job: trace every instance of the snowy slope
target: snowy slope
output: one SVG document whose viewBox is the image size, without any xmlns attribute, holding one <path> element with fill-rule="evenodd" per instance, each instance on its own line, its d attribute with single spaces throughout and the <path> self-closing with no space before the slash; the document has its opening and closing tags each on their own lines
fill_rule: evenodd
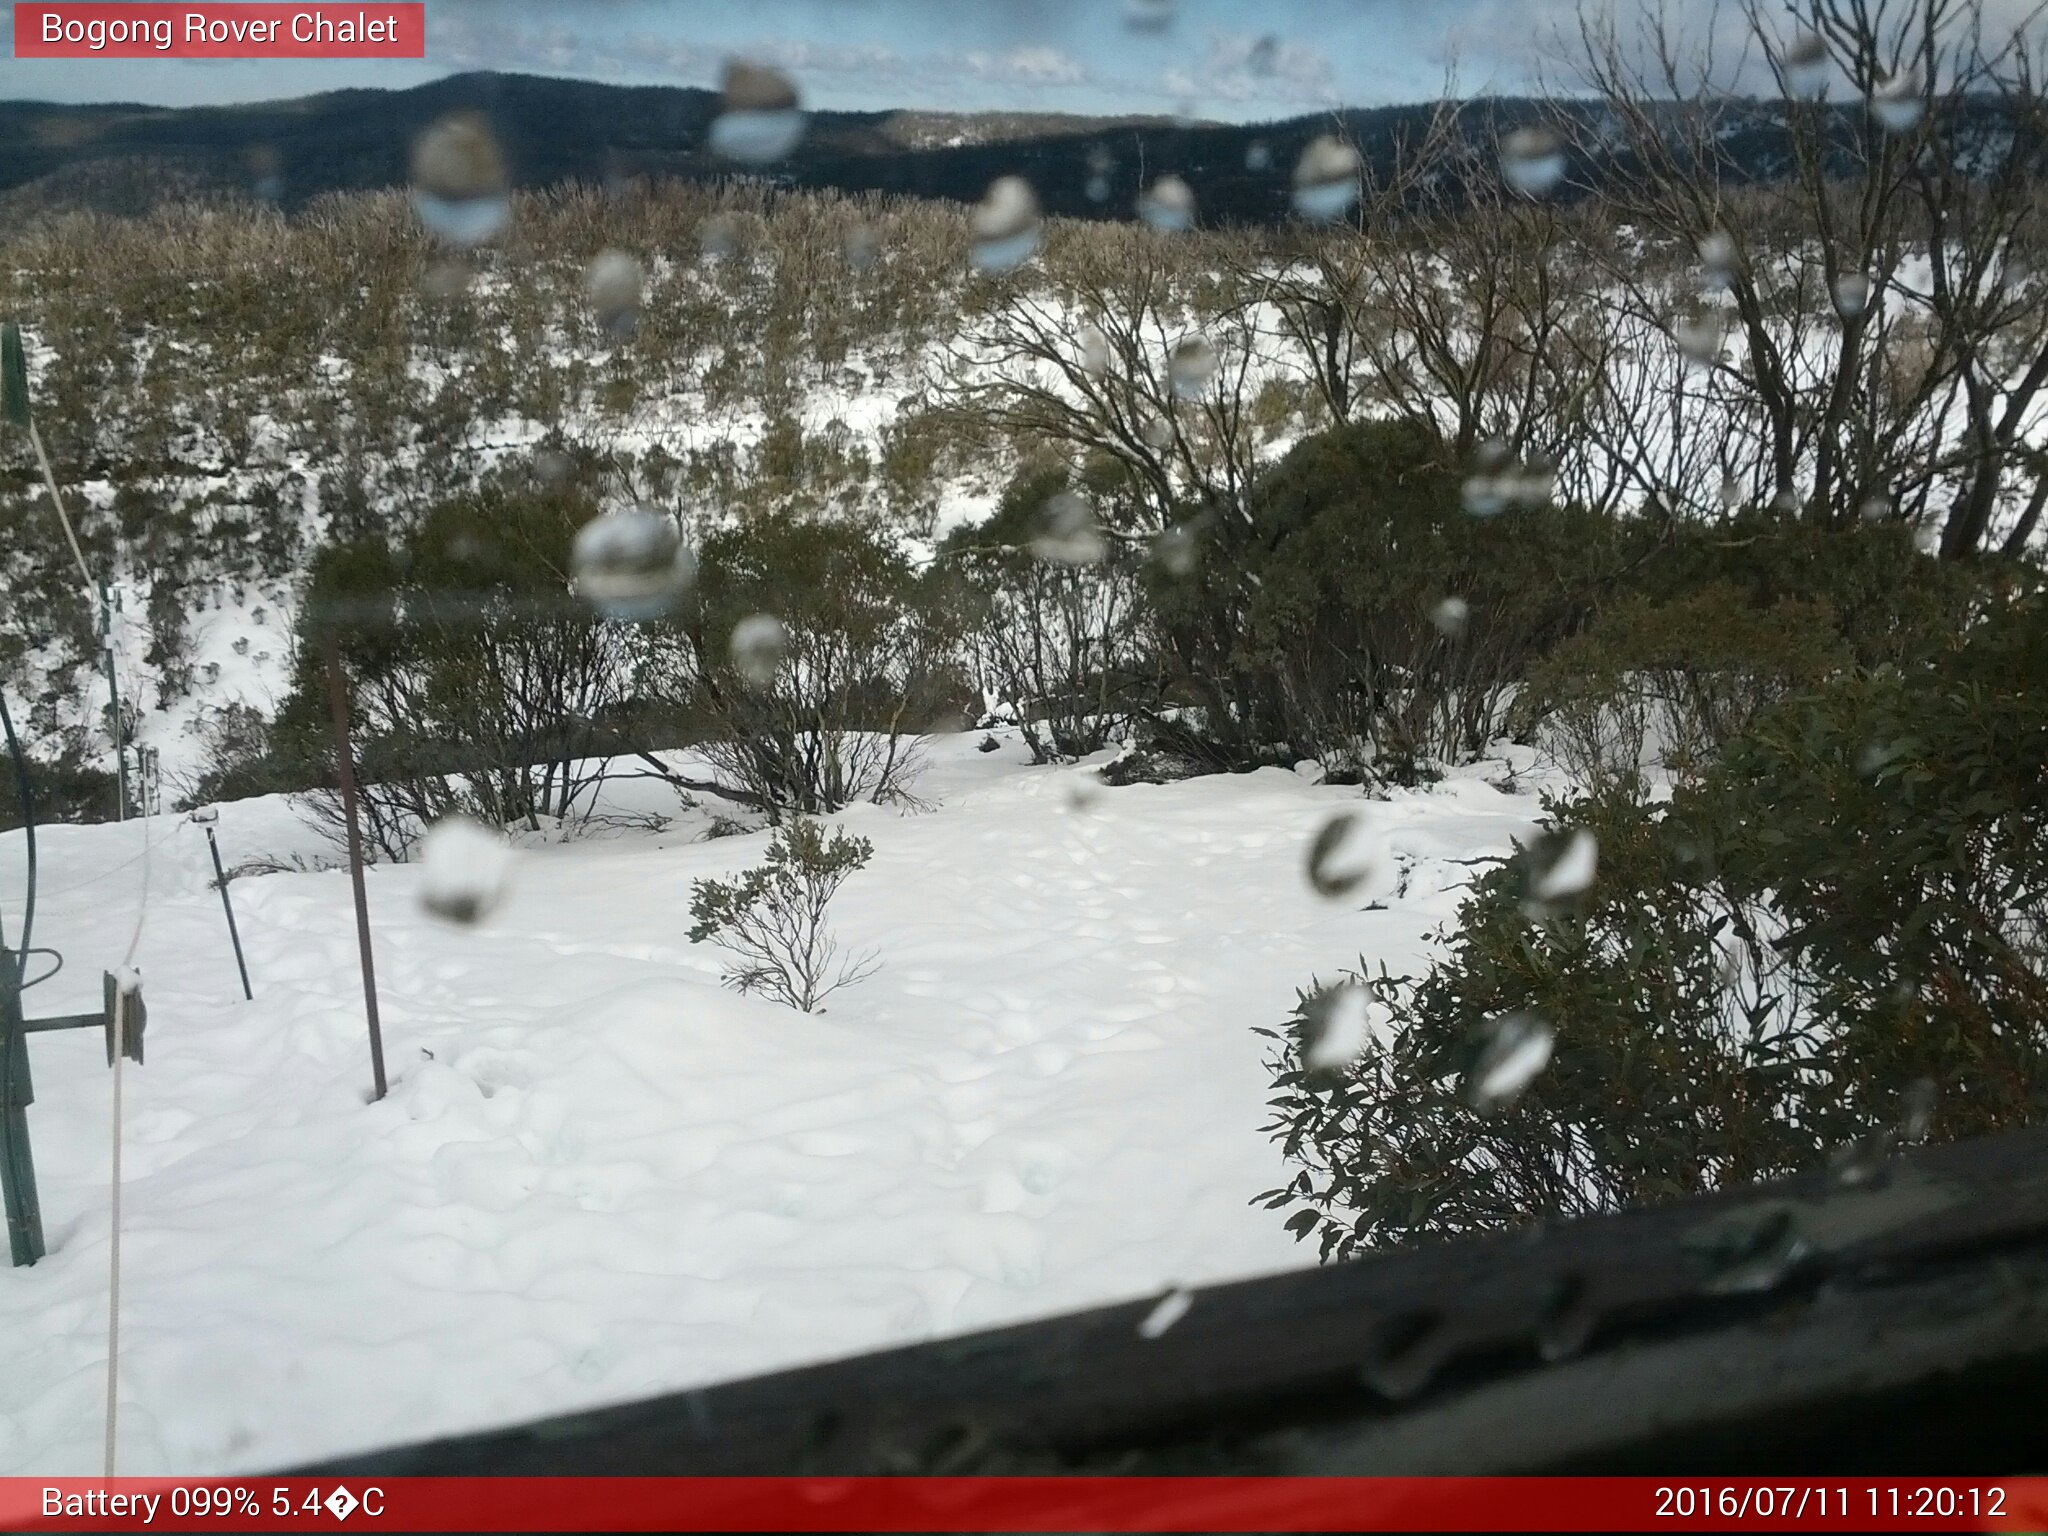
<svg viewBox="0 0 2048 1536">
<path fill-rule="evenodd" d="M 415 907 L 416 868 L 375 868 L 369 880 L 392 1092 L 372 1107 L 347 877 L 335 871 L 247 877 L 233 886 L 258 997 L 240 1000 L 200 830 L 159 818 L 140 956 L 150 1007 L 147 1066 L 126 1073 L 121 1472 L 240 1470 L 566 1410 L 1311 1261 L 1252 1196 L 1279 1181 L 1282 1163 L 1260 1131 L 1268 1085 L 1253 1027 L 1283 1018 L 1297 987 L 1365 956 L 1410 968 L 1472 870 L 1448 861 L 1504 851 L 1537 814 L 1536 796 L 1496 791 L 1479 768 L 1381 802 L 1279 771 L 1079 793 L 1086 771 L 1032 767 L 1009 735 L 1000 753 L 945 737 L 919 790 L 939 807 L 913 816 L 864 806 L 840 818 L 877 847 L 834 908 L 849 947 L 878 949 L 882 969 L 811 1018 L 721 989 L 717 949 L 687 942 L 690 880 L 757 862 L 764 834 L 695 841 L 703 820 L 523 853 L 512 899 L 481 932 L 434 926 Z M 37 1036 L 33 1128 L 51 1251 L 33 1270 L 0 1270 L 0 1473 L 84 1474 L 99 1469 L 105 1351 L 110 1083 L 96 1035 Z M 141 827 L 133 823 L 46 831 L 37 939 L 66 951 L 67 972 L 29 995 L 38 1015 L 91 1006 L 136 913 Z M 1305 844 L 1335 806 L 1359 807 L 1407 871 L 1339 903 L 1317 899 L 1301 877 Z M 281 800 L 222 807 L 227 858 L 325 852 Z M 0 905 L 19 936 L 21 848 L 0 839 Z"/>
</svg>

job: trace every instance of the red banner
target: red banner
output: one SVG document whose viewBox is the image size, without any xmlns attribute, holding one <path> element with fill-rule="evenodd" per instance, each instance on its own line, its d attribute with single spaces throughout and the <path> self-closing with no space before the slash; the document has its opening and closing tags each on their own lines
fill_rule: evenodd
<svg viewBox="0 0 2048 1536">
<path fill-rule="evenodd" d="M 338 1480 L 251 1479 L 0 1479 L 0 1531 L 265 1531 L 384 1530 L 418 1532 L 660 1531 L 927 1532 L 1473 1531 L 1814 1530 L 2048 1530 L 2048 1478 L 1983 1479 L 1014 1477 L 986 1478 L 356 1478 Z"/>
<path fill-rule="evenodd" d="M 106 3 L 102 0 L 48 0 L 44 3 L 17 3 L 13 9 L 16 58 L 425 58 L 425 7 L 423 1 L 348 0 L 344 3 L 243 3 L 239 0 L 207 0 L 194 4 Z"/>
</svg>

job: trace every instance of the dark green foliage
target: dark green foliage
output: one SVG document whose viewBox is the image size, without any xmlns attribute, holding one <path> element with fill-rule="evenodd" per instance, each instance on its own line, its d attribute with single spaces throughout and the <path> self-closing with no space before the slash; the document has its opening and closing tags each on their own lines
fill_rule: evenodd
<svg viewBox="0 0 2048 1536">
<path fill-rule="evenodd" d="M 1415 424 L 1375 422 L 1336 429 L 1302 443 L 1256 488 L 1247 525 L 1218 514 L 1209 518 L 1195 570 L 1185 578 L 1157 569 L 1150 584 L 1167 650 L 1205 711 L 1210 736 L 1224 749 L 1258 754 L 1277 743 L 1293 758 L 1317 756 L 1336 777 L 1417 778 L 1426 762 L 1475 754 L 1500 730 L 1512 691 L 1528 662 L 1577 626 L 1620 559 L 1620 536 L 1611 521 L 1569 508 L 1541 507 L 1481 520 L 1461 509 L 1459 476 L 1443 443 Z M 1463 626 L 1434 623 L 1441 602 L 1455 596 L 1468 606 Z"/>
<path fill-rule="evenodd" d="M 1837 632 L 1835 612 L 1824 602 L 1788 597 L 1761 608 L 1736 586 L 1724 581 L 1662 603 L 1633 595 L 1603 612 L 1587 630 L 1566 640 L 1530 667 L 1516 710 L 1526 720 L 1543 720 L 1545 746 L 1573 776 L 1590 787 L 1642 787 L 1644 770 L 1654 765 L 1691 775 L 1700 771 L 1769 704 L 1848 665 L 1852 651 Z"/>
<path fill-rule="evenodd" d="M 423 825 L 457 810 L 500 827 L 587 815 L 601 772 L 593 763 L 610 742 L 602 721 L 618 702 L 624 674 L 616 635 L 571 596 L 568 554 L 575 531 L 595 509 L 572 490 L 505 480 L 439 505 L 400 542 L 372 538 L 326 548 L 315 558 L 301 612 L 293 690 L 280 710 L 271 765 L 243 764 L 256 781 L 332 785 L 325 645 L 329 626 L 338 639 L 352 709 L 351 724 L 370 841 L 386 857 L 401 858 Z"/>
<path fill-rule="evenodd" d="M 827 906 L 848 877 L 867 863 L 873 852 L 871 842 L 835 829 L 828 840 L 817 821 L 802 816 L 783 824 L 769 844 L 765 862 L 729 880 L 705 879 L 692 883 L 690 941 L 719 940 L 737 957 L 724 979 L 740 992 L 760 992 L 808 1013 L 816 1010 L 827 995 L 869 973 L 872 963 L 863 956 L 838 965 L 838 948 L 825 924 Z"/>
<path fill-rule="evenodd" d="M 1157 703 L 1157 680 L 1145 650 L 1146 624 L 1137 544 L 1116 527 L 1114 488 L 1085 477 L 1077 492 L 1091 508 L 1109 508 L 1112 527 L 1102 560 L 1079 564 L 1045 560 L 1032 547 L 1052 498 L 1070 490 L 1070 476 L 1063 466 L 1022 470 L 1010 483 L 994 513 L 982 524 L 956 529 L 941 548 L 941 559 L 965 575 L 975 599 L 971 651 L 988 690 L 1018 708 L 1021 730 L 1037 762 L 1081 757 L 1125 736 L 1135 715 Z"/>
<path fill-rule="evenodd" d="M 1806 1169 L 1888 1135 L 1923 1080 L 1937 1090 L 1936 1134 L 1962 1137 L 2029 1123 L 2048 1109 L 2048 956 L 2041 898 L 2048 889 L 2048 705 L 2036 683 L 2048 665 L 2048 599 L 2033 594 L 1997 604 L 1944 659 L 1846 671 L 1763 711 L 1703 778 L 1658 806 L 1619 793 L 1550 808 L 1554 826 L 1586 828 L 1598 838 L 1600 874 L 1590 892 L 1568 904 L 1528 906 L 1528 870 L 1510 864 L 1477 882 L 1445 959 L 1420 980 L 1381 979 L 1397 1036 L 1340 1074 L 1303 1071 L 1298 1046 L 1306 1011 L 1278 1038 L 1274 1132 L 1304 1168 L 1270 1203 L 1301 1206 L 1291 1223 L 1336 1255 L 1360 1246 L 1496 1228 L 1713 1189 Z M 1555 1057 L 1517 1100 L 1483 1116 L 1457 1091 L 1483 1025 L 1522 1009 L 1555 1027 Z"/>
<path fill-rule="evenodd" d="M 904 796 L 917 766 L 917 739 L 941 725 L 957 725 L 966 691 L 953 661 L 968 609 L 942 572 L 920 572 L 887 534 L 852 523 L 766 514 L 713 533 L 702 544 L 696 602 L 680 628 L 681 645 L 649 654 L 646 670 L 652 690 L 708 724 L 703 749 L 740 796 L 774 815 L 828 813 L 860 799 L 883 800 Z M 768 615 L 781 623 L 787 647 L 771 678 L 748 678 L 732 656 L 733 635 L 742 620 Z"/>
<path fill-rule="evenodd" d="M 38 825 L 66 822 L 100 822 L 114 820 L 118 813 L 118 784 L 114 772 L 87 763 L 78 751 L 69 750 L 53 759 L 30 757 L 26 769 Z M 0 761 L 0 830 L 11 830 L 24 824 L 14 764 Z"/>
</svg>

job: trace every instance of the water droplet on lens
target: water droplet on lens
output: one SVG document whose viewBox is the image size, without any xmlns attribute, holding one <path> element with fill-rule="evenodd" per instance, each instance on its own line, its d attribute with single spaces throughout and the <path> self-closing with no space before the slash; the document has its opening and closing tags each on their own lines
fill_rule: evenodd
<svg viewBox="0 0 2048 1536">
<path fill-rule="evenodd" d="M 1272 147 L 1263 139 L 1255 139 L 1248 144 L 1245 151 L 1244 162 L 1247 170 L 1257 174 L 1262 174 L 1271 170 L 1273 163 Z"/>
<path fill-rule="evenodd" d="M 1879 523 L 1890 519 L 1893 513 L 1893 505 L 1887 498 L 1879 496 L 1866 499 L 1859 506 L 1859 519 L 1866 524 Z"/>
<path fill-rule="evenodd" d="M 1423 1309 L 1394 1319 L 1380 1330 L 1373 1354 L 1360 1371 L 1361 1378 L 1371 1389 L 1396 1402 L 1412 1396 L 1427 1386 L 1450 1356 L 1450 1331 L 1439 1313 Z"/>
<path fill-rule="evenodd" d="M 1554 1044 L 1554 1032 L 1549 1025 L 1532 1014 L 1518 1011 L 1501 1016 L 1482 1028 L 1480 1050 L 1465 1083 L 1465 1097 L 1472 1106 L 1484 1113 L 1509 1104 L 1527 1088 L 1550 1062 Z"/>
<path fill-rule="evenodd" d="M 1048 499 L 1041 510 L 1031 546 L 1037 558 L 1056 564 L 1085 565 L 1101 562 L 1107 552 L 1107 540 L 1093 510 L 1079 494 L 1070 490 L 1057 493 Z"/>
<path fill-rule="evenodd" d="M 1189 1291 L 1177 1288 L 1165 1293 L 1141 1322 L 1138 1330 L 1140 1337 L 1150 1340 L 1160 1338 L 1191 1310 L 1194 1296 Z"/>
<path fill-rule="evenodd" d="M 1364 987 L 1348 985 L 1332 989 L 1310 1000 L 1306 1007 L 1308 1028 L 1302 1060 L 1307 1067 L 1320 1071 L 1341 1068 L 1356 1060 L 1372 1042 L 1370 1000 Z"/>
<path fill-rule="evenodd" d="M 1164 451 L 1173 440 L 1172 426 L 1164 416 L 1148 411 L 1141 411 L 1138 434 L 1145 444 L 1156 451 Z"/>
<path fill-rule="evenodd" d="M 1931 1078 L 1922 1077 L 1913 1081 L 1902 1094 L 1898 1128 L 1899 1139 L 1907 1143 L 1925 1142 L 1931 1132 L 1938 1098 L 1937 1086 Z"/>
<path fill-rule="evenodd" d="M 275 145 L 264 143 L 250 146 L 245 153 L 245 164 L 249 173 L 252 195 L 261 201 L 275 203 L 281 200 L 285 189 L 282 154 Z"/>
<path fill-rule="evenodd" d="M 731 635 L 731 654 L 734 665 L 746 683 L 757 690 L 767 690 L 772 686 L 788 649 L 788 633 L 782 622 L 772 614 L 756 613 L 740 620 Z"/>
<path fill-rule="evenodd" d="M 1799 1233 L 1795 1213 L 1790 1206 L 1780 1204 L 1738 1212 L 1711 1222 L 1688 1237 L 1685 1245 L 1703 1257 L 1710 1271 L 1706 1289 L 1715 1294 L 1740 1294 L 1771 1290 L 1783 1281 L 1811 1249 Z"/>
<path fill-rule="evenodd" d="M 1167 174 L 1160 177 L 1141 196 L 1137 205 L 1138 215 L 1151 227 L 1167 232 L 1182 232 L 1192 228 L 1195 221 L 1196 207 L 1195 197 L 1187 182 L 1177 175 Z"/>
<path fill-rule="evenodd" d="M 1307 853 L 1306 870 L 1309 883 L 1317 894 L 1327 899 L 1340 899 L 1355 891 L 1375 874 L 1380 866 L 1380 850 L 1365 828 L 1363 817 L 1355 811 L 1340 811 L 1325 822 L 1313 838 Z"/>
<path fill-rule="evenodd" d="M 1256 39 L 1246 55 L 1247 68 L 1252 74 L 1260 76 L 1270 75 L 1278 64 L 1279 40 L 1271 34 L 1265 34 Z"/>
<path fill-rule="evenodd" d="M 972 262 L 983 271 L 1002 272 L 1015 268 L 1037 251 L 1042 237 L 1042 220 L 1038 199 L 1029 182 L 1015 175 L 1001 177 L 992 183 L 971 216 Z"/>
<path fill-rule="evenodd" d="M 879 259 L 881 247 L 878 233 L 869 224 L 861 223 L 852 227 L 847 233 L 844 245 L 844 255 L 849 267 L 856 272 L 864 273 L 872 269 Z"/>
<path fill-rule="evenodd" d="M 1539 903 L 1556 902 L 1584 892 L 1593 884 L 1597 871 L 1597 839 L 1589 829 L 1577 828 L 1569 831 L 1552 831 L 1535 839 L 1526 852 L 1528 863 L 1528 897 Z"/>
<path fill-rule="evenodd" d="M 1185 577 L 1193 573 L 1198 557 L 1198 531 L 1194 522 L 1188 521 L 1168 527 L 1155 536 L 1151 545 L 1151 555 L 1162 570 L 1173 577 Z"/>
<path fill-rule="evenodd" d="M 1718 500 L 1724 511 L 1732 511 L 1739 506 L 1743 498 L 1743 492 L 1740 482 L 1731 472 L 1722 476 L 1718 492 Z"/>
<path fill-rule="evenodd" d="M 1702 237 L 1698 245 L 1698 253 L 1701 264 L 1703 287 L 1709 291 L 1725 291 L 1733 286 L 1736 273 L 1737 249 L 1733 238 L 1724 231 L 1715 230 Z"/>
<path fill-rule="evenodd" d="M 1499 152 L 1501 173 L 1511 187 L 1531 198 L 1542 198 L 1555 189 L 1565 176 L 1566 162 L 1562 142 L 1554 131 L 1543 127 L 1531 126 L 1515 129 L 1501 139 Z"/>
<path fill-rule="evenodd" d="M 1712 314 L 1679 320 L 1672 328 L 1673 340 L 1681 354 L 1689 363 L 1702 367 L 1710 366 L 1719 359 L 1724 341 L 1723 325 L 1719 317 Z"/>
<path fill-rule="evenodd" d="M 602 328 L 616 338 L 630 333 L 638 321 L 644 296 L 645 273 L 641 264 L 632 254 L 609 248 L 593 259 L 586 273 L 585 290 L 593 312 Z"/>
<path fill-rule="evenodd" d="M 1874 1188 L 1886 1182 L 1889 1176 L 1895 1141 L 1893 1130 L 1880 1128 L 1834 1149 L 1829 1158 L 1829 1176 L 1834 1183 L 1845 1188 Z"/>
<path fill-rule="evenodd" d="M 714 151 L 728 158 L 750 164 L 765 164 L 785 157 L 804 136 L 805 119 L 794 84 L 781 71 L 742 60 L 732 60 L 724 69 L 722 111 L 711 124 L 709 140 Z"/>
<path fill-rule="evenodd" d="M 1101 330 L 1093 325 L 1085 325 L 1079 333 L 1080 363 L 1084 372 L 1093 377 L 1099 377 L 1107 370 L 1110 359 L 1108 342 Z"/>
<path fill-rule="evenodd" d="M 1431 623 L 1447 638 L 1454 638 L 1463 633 L 1470 619 L 1470 606 L 1464 599 L 1456 596 L 1448 596 L 1434 606 L 1430 614 Z"/>
<path fill-rule="evenodd" d="M 1830 62 L 1829 54 L 1825 42 L 1817 33 L 1810 30 L 1802 30 L 1793 39 L 1782 56 L 1787 88 L 1796 96 L 1811 98 L 1820 95 L 1825 88 Z"/>
<path fill-rule="evenodd" d="M 1216 347 L 1204 336 L 1195 335 L 1184 339 L 1173 348 L 1169 358 L 1168 371 L 1171 387 L 1175 396 L 1184 399 L 1197 397 L 1204 391 L 1217 370 L 1219 359 Z"/>
<path fill-rule="evenodd" d="M 1126 25 L 1134 31 L 1153 33 L 1163 32 L 1172 25 L 1175 15 L 1175 0 L 1125 0 L 1124 15 Z"/>
<path fill-rule="evenodd" d="M 457 260 L 438 261 L 429 266 L 422 277 L 422 292 L 428 299 L 441 303 L 451 303 L 461 298 L 467 291 L 472 275 L 467 265 Z"/>
<path fill-rule="evenodd" d="M 504 231 L 511 217 L 510 179 L 504 156 L 486 120 L 479 115 L 464 113 L 443 117 L 424 131 L 414 143 L 411 170 L 413 204 L 422 222 L 440 238 L 456 245 L 473 246 L 492 240 Z"/>
<path fill-rule="evenodd" d="M 661 616 L 673 608 L 695 576 L 695 559 L 682 545 L 675 522 L 664 512 L 642 504 L 602 513 L 579 530 L 572 551 L 575 590 L 606 616 L 627 621 L 643 621 Z"/>
<path fill-rule="evenodd" d="M 502 836 L 466 817 L 455 815 L 442 818 L 428 830 L 422 842 L 419 899 L 423 910 L 436 919 L 461 926 L 475 926 L 499 906 L 507 893 L 512 854 Z"/>
<path fill-rule="evenodd" d="M 1895 74 L 1873 84 L 1868 104 L 1871 113 L 1885 129 L 1894 134 L 1907 134 L 1920 123 L 1925 105 L 1919 71 L 1908 65 Z"/>
<path fill-rule="evenodd" d="M 699 228 L 699 242 L 701 254 L 708 259 L 722 259 L 736 254 L 741 246 L 739 224 L 732 216 L 720 213 L 707 217 Z"/>
<path fill-rule="evenodd" d="M 1539 1357 L 1550 1364 L 1578 1355 L 1597 1330 L 1600 1315 L 1592 1300 L 1591 1288 L 1580 1275 L 1566 1275 L 1555 1281 L 1538 1324 L 1535 1341 Z"/>
<path fill-rule="evenodd" d="M 1293 207 L 1302 217 L 1319 222 L 1333 221 L 1348 212 L 1359 196 L 1362 160 L 1355 147 L 1331 135 L 1322 135 L 1308 142 L 1293 172 Z"/>
<path fill-rule="evenodd" d="M 1845 320 L 1853 320 L 1863 315 L 1868 306 L 1872 291 L 1872 282 L 1866 274 L 1859 272 L 1845 272 L 1837 276 L 1833 284 L 1833 301 L 1838 314 Z"/>
</svg>

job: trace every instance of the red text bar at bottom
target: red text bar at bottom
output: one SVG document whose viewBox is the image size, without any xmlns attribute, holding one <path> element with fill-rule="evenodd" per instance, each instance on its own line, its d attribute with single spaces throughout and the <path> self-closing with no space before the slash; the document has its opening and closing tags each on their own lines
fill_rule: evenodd
<svg viewBox="0 0 2048 1536">
<path fill-rule="evenodd" d="M 2048 1478 L 1270 1478 L 1248 1477 L 662 1478 L 46 1479 L 0 1478 L 0 1531 L 303 1531 L 514 1532 L 650 1531 L 935 1532 L 1468 1531 L 1821 1530 L 2048 1530 Z"/>
</svg>

